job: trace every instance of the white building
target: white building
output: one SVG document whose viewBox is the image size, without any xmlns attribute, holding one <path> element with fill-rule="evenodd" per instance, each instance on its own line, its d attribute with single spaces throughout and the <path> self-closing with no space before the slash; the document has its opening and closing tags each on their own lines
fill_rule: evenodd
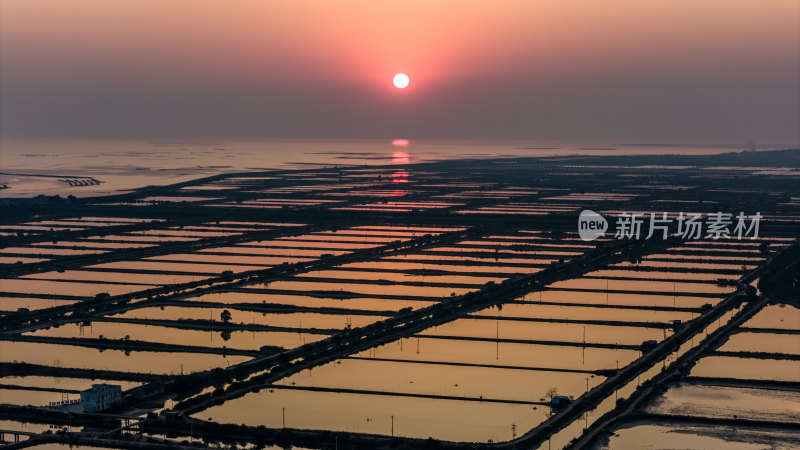
<svg viewBox="0 0 800 450">
<path fill-rule="evenodd" d="M 93 384 L 91 388 L 81 392 L 81 402 L 84 412 L 90 413 L 104 411 L 122 402 L 122 393 L 121 386 L 109 384 Z"/>
</svg>

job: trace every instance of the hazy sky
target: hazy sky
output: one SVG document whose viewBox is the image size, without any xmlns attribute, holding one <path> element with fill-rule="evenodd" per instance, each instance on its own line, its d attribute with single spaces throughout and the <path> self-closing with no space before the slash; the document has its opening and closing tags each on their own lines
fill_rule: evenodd
<svg viewBox="0 0 800 450">
<path fill-rule="evenodd" d="M 345 137 L 586 139 L 651 142 L 783 143 L 797 145 L 800 115 L 800 0 L 534 0 L 514 1 L 422 0 L 307 1 L 293 0 L 0 0 L 0 130 L 3 136 L 150 137 Z M 394 89 L 390 81 L 396 72 L 408 73 L 412 84 L 405 90 Z"/>
</svg>

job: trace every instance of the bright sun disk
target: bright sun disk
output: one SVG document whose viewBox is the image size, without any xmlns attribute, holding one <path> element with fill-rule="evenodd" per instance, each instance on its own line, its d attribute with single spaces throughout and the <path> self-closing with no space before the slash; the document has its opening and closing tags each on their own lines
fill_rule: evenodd
<svg viewBox="0 0 800 450">
<path fill-rule="evenodd" d="M 406 74 L 400 73 L 399 73 L 395 75 L 393 79 L 393 83 L 395 87 L 401 89 L 406 88 L 409 84 L 409 78 Z"/>
</svg>

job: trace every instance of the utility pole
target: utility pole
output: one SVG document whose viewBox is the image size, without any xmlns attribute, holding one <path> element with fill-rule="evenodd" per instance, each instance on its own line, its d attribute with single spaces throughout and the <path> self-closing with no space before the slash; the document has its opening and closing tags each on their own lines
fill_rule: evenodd
<svg viewBox="0 0 800 450">
<path fill-rule="evenodd" d="M 285 421 L 285 407 L 283 407 L 282 410 L 282 422 L 283 428 L 286 428 Z"/>
<path fill-rule="evenodd" d="M 582 364 L 585 364 L 585 360 L 586 342 L 586 328 L 584 325 L 583 330 L 583 337 L 582 356 Z"/>
<path fill-rule="evenodd" d="M 391 415 L 391 436 L 394 437 L 394 424 L 393 415 Z"/>
</svg>

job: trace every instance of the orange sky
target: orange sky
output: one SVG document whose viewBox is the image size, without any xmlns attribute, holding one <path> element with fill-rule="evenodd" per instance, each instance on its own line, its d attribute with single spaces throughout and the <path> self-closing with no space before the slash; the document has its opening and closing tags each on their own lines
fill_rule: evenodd
<svg viewBox="0 0 800 450">
<path fill-rule="evenodd" d="M 2 0 L 0 14 L 1 129 L 5 135 L 92 135 L 115 136 L 192 135 L 304 137 L 370 137 L 402 134 L 411 137 L 570 138 L 796 142 L 798 103 L 799 2 L 795 0 L 676 0 L 666 1 L 610 0 L 603 1 L 539 0 L 491 2 L 458 0 L 410 1 L 122 0 Z M 391 77 L 399 71 L 410 75 L 412 86 L 403 92 L 391 88 Z"/>
</svg>

